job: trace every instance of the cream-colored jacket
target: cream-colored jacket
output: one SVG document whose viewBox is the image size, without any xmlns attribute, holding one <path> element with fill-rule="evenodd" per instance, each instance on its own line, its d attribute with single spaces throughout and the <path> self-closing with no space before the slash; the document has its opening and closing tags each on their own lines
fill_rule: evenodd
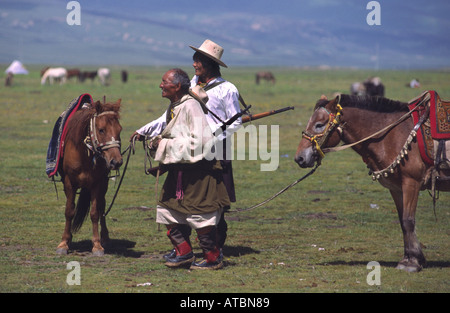
<svg viewBox="0 0 450 313">
<path fill-rule="evenodd" d="M 163 164 L 184 163 L 195 163 L 203 159 L 212 160 L 215 154 L 210 152 L 217 140 L 213 135 L 206 118 L 206 116 L 199 102 L 190 95 L 184 95 L 179 103 L 174 103 L 173 117 L 162 132 L 157 138 L 162 138 L 155 154 L 155 160 Z"/>
</svg>

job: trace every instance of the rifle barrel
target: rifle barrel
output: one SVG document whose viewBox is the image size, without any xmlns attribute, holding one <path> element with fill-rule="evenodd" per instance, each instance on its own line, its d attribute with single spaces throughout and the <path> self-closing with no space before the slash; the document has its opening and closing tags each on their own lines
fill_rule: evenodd
<svg viewBox="0 0 450 313">
<path fill-rule="evenodd" d="M 243 116 L 242 119 L 242 123 L 245 123 L 262 118 L 272 115 L 284 112 L 288 110 L 292 110 L 295 108 L 293 107 L 287 107 L 276 110 L 273 110 L 261 113 Z"/>
</svg>

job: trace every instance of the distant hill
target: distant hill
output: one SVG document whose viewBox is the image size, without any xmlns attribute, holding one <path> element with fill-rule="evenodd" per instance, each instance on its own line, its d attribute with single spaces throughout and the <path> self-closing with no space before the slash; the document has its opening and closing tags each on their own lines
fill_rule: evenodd
<svg viewBox="0 0 450 313">
<path fill-rule="evenodd" d="M 450 2 L 415 0 L 407 1 L 379 1 L 381 8 L 381 26 L 369 26 L 366 22 L 368 1 L 352 0 L 282 0 L 278 1 L 262 0 L 241 0 L 213 1 L 202 3 L 182 0 L 122 1 L 81 1 L 81 26 L 69 26 L 66 22 L 67 11 L 65 1 L 51 0 L 34 1 L 30 0 L 1 0 L 0 10 L 0 63 L 8 63 L 17 58 L 25 63 L 54 64 L 97 64 L 164 65 L 187 64 L 191 63 L 192 51 L 187 45 L 200 45 L 207 37 L 225 47 L 224 60 L 231 65 L 266 66 L 272 65 L 291 66 L 316 66 L 382 68 L 425 68 L 450 66 L 450 42 L 447 34 L 450 24 L 446 16 L 450 11 Z"/>
</svg>

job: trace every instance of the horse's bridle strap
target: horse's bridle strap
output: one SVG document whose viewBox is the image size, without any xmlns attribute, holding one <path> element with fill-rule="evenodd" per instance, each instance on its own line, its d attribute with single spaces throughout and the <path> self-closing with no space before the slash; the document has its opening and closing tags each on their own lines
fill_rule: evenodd
<svg viewBox="0 0 450 313">
<path fill-rule="evenodd" d="M 112 111 L 107 111 L 99 114 L 94 114 L 90 121 L 90 132 L 89 130 L 90 135 L 84 141 L 89 150 L 93 151 L 96 154 L 98 154 L 105 150 L 113 148 L 119 148 L 120 151 L 121 144 L 120 140 L 116 140 L 113 136 L 110 141 L 107 141 L 103 143 L 99 142 L 97 135 L 97 131 L 95 126 L 96 118 L 108 114 L 118 114 Z"/>
<path fill-rule="evenodd" d="M 325 155 L 322 148 L 328 138 L 328 137 L 335 127 L 339 126 L 342 108 L 339 103 L 336 105 L 337 111 L 336 115 L 330 112 L 325 108 L 323 107 L 318 108 L 325 110 L 329 117 L 329 121 L 328 121 L 326 129 L 320 134 L 314 135 L 306 131 L 306 130 L 302 132 L 302 136 L 309 141 L 314 145 L 315 149 L 319 154 L 321 160 Z"/>
</svg>

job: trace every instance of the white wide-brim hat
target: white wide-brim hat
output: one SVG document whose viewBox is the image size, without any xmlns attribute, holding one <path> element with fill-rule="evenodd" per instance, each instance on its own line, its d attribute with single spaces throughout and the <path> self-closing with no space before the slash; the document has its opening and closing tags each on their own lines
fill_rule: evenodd
<svg viewBox="0 0 450 313">
<path fill-rule="evenodd" d="M 227 68 L 227 66 L 223 61 L 222 63 L 221 59 L 224 49 L 220 46 L 212 41 L 208 39 L 203 42 L 203 44 L 198 48 L 192 46 L 188 46 L 198 52 L 199 52 L 213 60 L 223 67 Z"/>
</svg>

